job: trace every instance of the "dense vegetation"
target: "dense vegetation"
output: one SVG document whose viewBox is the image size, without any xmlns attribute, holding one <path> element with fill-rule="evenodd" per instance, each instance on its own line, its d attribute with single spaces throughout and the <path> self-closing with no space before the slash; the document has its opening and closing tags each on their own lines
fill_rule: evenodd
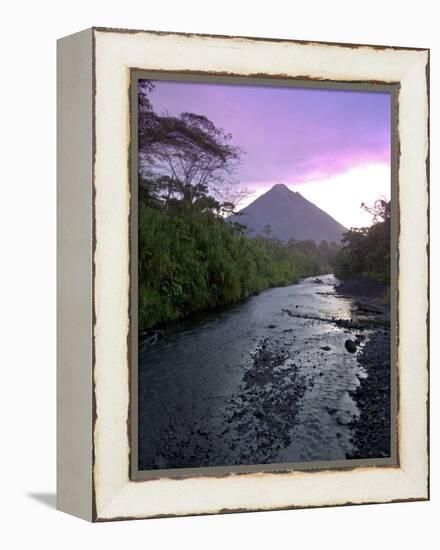
<svg viewBox="0 0 440 550">
<path fill-rule="evenodd" d="M 197 311 L 239 301 L 265 288 L 293 283 L 300 277 L 331 271 L 322 247 L 317 247 L 313 241 L 283 243 L 275 239 L 259 237 L 247 238 L 222 219 L 209 212 L 195 212 L 190 218 L 158 208 L 153 208 L 141 203 L 139 207 L 139 325 L 144 328 L 153 326 L 165 321 L 177 319 Z"/>
<path fill-rule="evenodd" d="M 231 223 L 228 218 L 233 213 L 240 196 L 234 177 L 234 170 L 244 152 L 232 144 L 230 135 L 203 116 L 185 112 L 178 117 L 154 113 L 149 97 L 155 86 L 145 79 L 139 86 L 139 328 L 150 328 L 164 322 L 181 318 L 194 312 L 236 302 L 265 288 L 293 283 L 302 277 L 331 271 L 330 264 L 335 254 L 335 247 L 325 242 L 318 246 L 312 241 L 284 243 L 273 237 L 268 226 L 265 237 L 248 238 L 244 234 L 245 227 L 239 223 Z"/>
<path fill-rule="evenodd" d="M 362 275 L 386 284 L 390 285 L 391 255 L 390 250 L 391 228 L 391 203 L 383 200 L 377 200 L 372 208 L 363 207 L 373 215 L 373 223 L 370 227 L 354 228 L 345 233 L 343 239 L 343 246 L 335 258 L 335 275 L 341 279 L 348 279 Z"/>
</svg>

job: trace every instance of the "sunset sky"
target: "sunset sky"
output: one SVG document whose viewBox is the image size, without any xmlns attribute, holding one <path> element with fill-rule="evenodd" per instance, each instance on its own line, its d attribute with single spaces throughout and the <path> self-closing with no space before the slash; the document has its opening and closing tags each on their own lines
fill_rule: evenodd
<svg viewBox="0 0 440 550">
<path fill-rule="evenodd" d="M 154 110 L 158 112 L 168 111 L 172 116 L 187 111 L 204 115 L 233 135 L 232 143 L 247 151 L 236 174 L 241 186 L 253 192 L 242 205 L 243 207 L 277 183 L 283 183 L 313 202 L 347 227 L 369 225 L 370 217 L 360 209 L 361 202 L 372 203 L 376 198 L 390 198 L 390 180 L 391 98 L 389 93 L 312 89 L 267 87 L 162 81 L 155 81 L 155 88 L 150 97 Z"/>
</svg>

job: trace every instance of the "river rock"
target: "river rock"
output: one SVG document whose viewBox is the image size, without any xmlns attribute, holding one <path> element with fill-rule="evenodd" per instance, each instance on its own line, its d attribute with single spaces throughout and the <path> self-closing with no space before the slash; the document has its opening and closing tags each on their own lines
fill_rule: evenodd
<svg viewBox="0 0 440 550">
<path fill-rule="evenodd" d="M 346 350 L 350 353 L 355 353 L 357 348 L 356 342 L 352 341 L 354 340 L 346 340 L 345 342 L 345 346 Z"/>
</svg>

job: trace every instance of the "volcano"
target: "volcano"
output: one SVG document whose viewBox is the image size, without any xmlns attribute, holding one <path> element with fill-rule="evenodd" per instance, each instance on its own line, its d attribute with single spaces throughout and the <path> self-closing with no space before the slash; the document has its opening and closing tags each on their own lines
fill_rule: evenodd
<svg viewBox="0 0 440 550">
<path fill-rule="evenodd" d="M 314 240 L 317 245 L 324 240 L 340 244 L 343 233 L 348 230 L 328 214 L 311 202 L 306 199 L 298 192 L 291 191 L 285 184 L 276 184 L 268 191 L 229 219 L 233 222 L 237 222 L 247 227 L 246 234 L 251 237 L 257 235 L 277 237 L 285 242 L 291 239 L 300 240 Z"/>
</svg>

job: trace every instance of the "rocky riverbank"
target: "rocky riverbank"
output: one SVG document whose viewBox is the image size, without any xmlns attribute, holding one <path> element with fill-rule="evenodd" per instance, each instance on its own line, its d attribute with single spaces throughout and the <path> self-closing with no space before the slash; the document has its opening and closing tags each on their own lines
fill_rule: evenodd
<svg viewBox="0 0 440 550">
<path fill-rule="evenodd" d="M 352 297 L 371 300 L 376 302 L 385 300 L 389 289 L 388 285 L 377 280 L 363 275 L 360 275 L 340 282 L 336 289 L 339 294 Z"/>
<path fill-rule="evenodd" d="M 351 422 L 354 432 L 354 442 L 355 451 L 346 458 L 376 458 L 389 457 L 391 449 L 391 362 L 390 352 L 391 343 L 389 330 L 380 329 L 373 334 L 360 353 L 358 359 L 360 364 L 365 368 L 367 376 L 361 380 L 360 385 L 351 395 L 356 402 L 360 412 L 359 418 Z"/>
<path fill-rule="evenodd" d="M 391 452 L 391 342 L 390 319 L 390 307 L 383 301 L 388 289 L 386 285 L 365 277 L 360 276 L 354 279 L 342 282 L 336 289 L 339 294 L 355 299 L 356 309 L 356 315 L 351 324 L 368 327 L 374 330 L 358 355 L 359 364 L 366 370 L 366 377 L 360 380 L 360 386 L 350 394 L 357 404 L 360 413 L 359 417 L 353 420 L 350 424 L 354 431 L 353 444 L 355 449 L 352 453 L 347 454 L 347 458 L 378 458 L 389 457 Z"/>
<path fill-rule="evenodd" d="M 291 428 L 301 407 L 301 401 L 305 392 L 313 386 L 313 375 L 303 373 L 300 365 L 294 361 L 295 354 L 292 350 L 292 336 L 285 335 L 285 338 L 264 339 L 254 353 L 249 367 L 245 370 L 242 383 L 237 393 L 230 401 L 226 409 L 225 429 L 220 436 L 228 435 L 230 442 L 229 457 L 235 456 L 235 464 L 269 463 L 275 462 L 281 449 L 287 447 L 291 441 Z"/>
</svg>

